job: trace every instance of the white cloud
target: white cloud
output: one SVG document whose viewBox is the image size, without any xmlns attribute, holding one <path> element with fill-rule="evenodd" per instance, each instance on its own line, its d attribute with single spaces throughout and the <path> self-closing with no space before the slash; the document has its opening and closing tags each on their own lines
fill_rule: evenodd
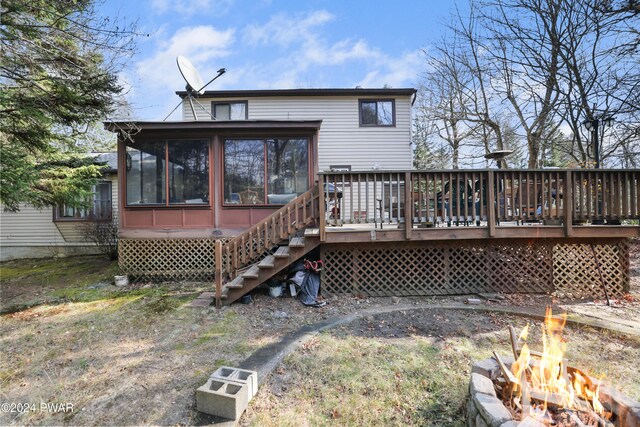
<svg viewBox="0 0 640 427">
<path fill-rule="evenodd" d="M 172 13 L 177 14 L 182 17 L 187 17 L 195 15 L 216 15 L 218 16 L 226 14 L 236 0 L 151 0 L 151 9 L 158 14 Z"/>
<path fill-rule="evenodd" d="M 129 99 L 146 102 L 161 102 L 165 107 L 169 104 L 177 102 L 179 98 L 172 96 L 174 91 L 184 89 L 185 83 L 181 76 L 176 64 L 176 56 L 181 55 L 187 57 L 200 72 L 206 83 L 210 77 L 210 68 L 216 69 L 218 68 L 208 66 L 207 61 L 227 56 L 231 51 L 231 47 L 235 40 L 235 29 L 220 31 L 210 26 L 181 27 L 167 40 L 160 40 L 153 54 L 134 65 L 135 77 L 138 81 L 139 93 L 130 93 Z"/>
<path fill-rule="evenodd" d="M 423 57 L 418 50 L 404 54 L 399 58 L 383 55 L 379 58 L 377 62 L 373 67 L 357 85 L 364 87 L 382 87 L 386 85 L 393 87 L 397 87 L 406 86 L 415 80 L 420 72 L 424 69 L 424 64 Z"/>
<path fill-rule="evenodd" d="M 333 15 L 326 11 L 321 10 L 311 12 L 307 14 L 301 14 L 293 16 L 283 14 L 279 14 L 273 17 L 265 25 L 250 25 L 245 28 L 244 33 L 244 41 L 250 45 L 258 45 L 275 44 L 286 47 L 302 40 L 307 40 L 313 37 L 313 29 L 333 20 Z"/>
<path fill-rule="evenodd" d="M 187 57 L 198 69 L 198 63 L 225 56 L 229 54 L 231 45 L 235 37 L 235 31 L 231 29 L 219 31 L 209 26 L 200 26 L 196 27 L 185 27 L 178 30 L 169 40 L 160 42 L 156 51 L 152 56 L 137 63 L 136 72 L 149 84 L 150 82 L 159 87 L 168 85 L 175 81 L 175 76 L 179 76 L 175 61 L 176 57 L 180 55 Z"/>
</svg>

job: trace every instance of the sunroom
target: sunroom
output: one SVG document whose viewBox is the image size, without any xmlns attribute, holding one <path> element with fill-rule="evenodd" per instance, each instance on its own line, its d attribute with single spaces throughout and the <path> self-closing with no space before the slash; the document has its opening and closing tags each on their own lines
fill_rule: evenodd
<svg viewBox="0 0 640 427">
<path fill-rule="evenodd" d="M 244 121 L 173 122 L 107 122 L 105 128 L 118 134 L 118 156 L 121 169 L 119 206 L 120 236 L 137 238 L 172 237 L 221 237 L 232 236 L 256 223 L 313 186 L 318 171 L 317 142 L 321 121 Z"/>
</svg>

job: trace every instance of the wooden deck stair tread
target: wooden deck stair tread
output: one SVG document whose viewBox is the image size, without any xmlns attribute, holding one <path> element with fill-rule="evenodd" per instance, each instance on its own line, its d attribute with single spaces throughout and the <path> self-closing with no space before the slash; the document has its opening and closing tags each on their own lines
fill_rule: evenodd
<svg viewBox="0 0 640 427">
<path fill-rule="evenodd" d="M 244 283 L 244 277 L 242 276 L 238 276 L 231 282 L 226 284 L 227 288 L 234 289 L 240 289 L 243 287 Z"/>
<path fill-rule="evenodd" d="M 280 246 L 276 251 L 273 256 L 275 258 L 288 258 L 290 254 L 290 251 L 288 246 Z"/>
<path fill-rule="evenodd" d="M 307 237 L 312 237 L 319 236 L 320 232 L 319 228 L 307 228 L 304 233 L 304 236 Z"/>
<path fill-rule="evenodd" d="M 257 265 L 253 265 L 251 268 L 242 274 L 242 277 L 246 279 L 258 278 L 260 273 L 260 269 Z"/>
<path fill-rule="evenodd" d="M 275 257 L 270 255 L 266 257 L 258 264 L 258 268 L 263 269 L 268 269 L 273 268 L 275 263 Z"/>
<path fill-rule="evenodd" d="M 305 242 L 304 237 L 295 237 L 291 239 L 289 243 L 289 247 L 296 248 L 302 248 L 305 246 Z"/>
</svg>

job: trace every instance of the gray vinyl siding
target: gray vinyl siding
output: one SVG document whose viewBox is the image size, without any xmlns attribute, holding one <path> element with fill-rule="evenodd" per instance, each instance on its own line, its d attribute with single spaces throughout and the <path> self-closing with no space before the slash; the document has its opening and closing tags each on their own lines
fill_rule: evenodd
<svg viewBox="0 0 640 427">
<path fill-rule="evenodd" d="M 19 212 L 5 212 L 2 206 L 0 206 L 0 245 L 4 251 L 13 247 L 37 247 L 84 246 L 88 244 L 82 241 L 78 223 L 73 221 L 57 222 L 62 225 L 58 227 L 54 221 L 53 207 L 40 209 L 27 205 L 22 205 Z M 112 182 L 112 207 L 113 215 L 117 215 L 117 187 L 118 183 L 117 176 L 114 174 L 105 178 Z"/>
<path fill-rule="evenodd" d="M 395 107 L 396 123 L 394 127 L 359 127 L 359 98 L 354 96 L 342 96 L 292 97 L 231 98 L 216 98 L 216 102 L 237 100 L 248 101 L 248 120 L 323 120 L 319 135 L 318 155 L 320 170 L 328 170 L 331 165 L 351 165 L 352 170 L 371 170 L 374 166 L 383 169 L 412 169 L 411 130 L 411 101 L 409 96 L 395 97 L 375 97 L 375 99 L 395 99 Z M 183 120 L 193 120 L 193 115 L 188 102 L 183 102 Z M 208 113 L 196 106 L 196 112 L 199 120 L 210 120 Z M 211 106 L 212 98 L 202 98 L 197 101 L 208 111 Z M 364 95 L 361 99 L 372 99 Z"/>
</svg>

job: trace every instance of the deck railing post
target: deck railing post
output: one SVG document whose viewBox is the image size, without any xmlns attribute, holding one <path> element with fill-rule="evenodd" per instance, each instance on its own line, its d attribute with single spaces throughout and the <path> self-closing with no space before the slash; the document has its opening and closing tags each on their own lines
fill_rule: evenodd
<svg viewBox="0 0 640 427">
<path fill-rule="evenodd" d="M 570 170 L 565 171 L 563 194 L 564 222 L 565 237 L 571 237 L 573 234 L 573 211 L 574 207 L 573 198 L 573 190 L 572 171 Z"/>
<path fill-rule="evenodd" d="M 214 245 L 215 261 L 215 291 L 216 307 L 221 309 L 222 283 L 222 240 L 216 240 Z"/>
<path fill-rule="evenodd" d="M 495 172 L 490 170 L 485 172 L 487 175 L 487 219 L 488 233 L 489 237 L 494 237 L 496 233 L 496 215 L 497 211 L 496 200 L 496 193 L 497 189 L 495 181 Z"/>
<path fill-rule="evenodd" d="M 318 182 L 318 195 L 319 225 L 318 223 L 320 240 L 322 242 L 326 241 L 326 232 L 325 228 L 326 224 L 325 211 L 326 205 L 324 189 L 325 178 L 324 175 L 320 175 Z"/>
<path fill-rule="evenodd" d="M 410 171 L 406 171 L 404 179 L 404 186 L 405 192 L 404 196 L 405 202 L 404 208 L 405 226 L 405 238 L 410 241 L 413 224 L 413 204 L 412 181 L 412 175 Z"/>
</svg>

